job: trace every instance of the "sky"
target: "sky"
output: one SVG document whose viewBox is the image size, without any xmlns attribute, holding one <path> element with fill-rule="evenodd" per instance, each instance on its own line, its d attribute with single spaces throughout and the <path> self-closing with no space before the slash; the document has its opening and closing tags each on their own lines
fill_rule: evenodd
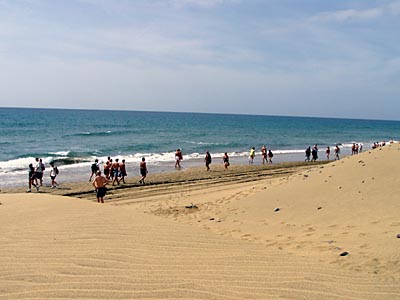
<svg viewBox="0 0 400 300">
<path fill-rule="evenodd" d="M 0 0 L 0 107 L 33 107 L 198 112 L 378 119 L 400 120 L 400 0 L 138 0 Z"/>
</svg>

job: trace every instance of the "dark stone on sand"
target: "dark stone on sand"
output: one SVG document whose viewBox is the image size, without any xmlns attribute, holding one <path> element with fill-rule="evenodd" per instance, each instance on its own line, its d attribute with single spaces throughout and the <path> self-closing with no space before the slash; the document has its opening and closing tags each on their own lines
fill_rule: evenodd
<svg viewBox="0 0 400 300">
<path fill-rule="evenodd" d="M 397 233 L 397 238 L 400 238 L 400 232 L 398 235 Z"/>
<path fill-rule="evenodd" d="M 192 209 L 198 209 L 198 207 L 196 205 L 192 204 L 191 205 L 185 206 L 185 208 Z"/>
<path fill-rule="evenodd" d="M 276 208 L 275 207 L 274 212 L 276 212 L 280 211 L 280 208 Z"/>
<path fill-rule="evenodd" d="M 320 210 L 323 208 L 321 207 L 316 208 L 319 210 Z"/>
<path fill-rule="evenodd" d="M 309 176 L 306 174 L 302 175 L 306 178 Z"/>
<path fill-rule="evenodd" d="M 215 218 L 211 218 L 208 220 L 212 221 L 216 219 Z"/>
<path fill-rule="evenodd" d="M 340 256 L 345 256 L 349 255 L 349 253 L 345 251 L 341 253 Z"/>
</svg>

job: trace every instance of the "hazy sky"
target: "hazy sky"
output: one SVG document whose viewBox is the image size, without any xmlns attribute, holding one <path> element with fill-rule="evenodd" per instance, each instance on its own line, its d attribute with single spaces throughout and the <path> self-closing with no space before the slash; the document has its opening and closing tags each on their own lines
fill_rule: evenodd
<svg viewBox="0 0 400 300">
<path fill-rule="evenodd" d="M 23 107 L 89 108 L 106 109 L 235 113 L 280 115 L 348 117 L 400 120 L 400 0 L 389 0 L 164 0 L 0 0 L 0 106 Z"/>
</svg>

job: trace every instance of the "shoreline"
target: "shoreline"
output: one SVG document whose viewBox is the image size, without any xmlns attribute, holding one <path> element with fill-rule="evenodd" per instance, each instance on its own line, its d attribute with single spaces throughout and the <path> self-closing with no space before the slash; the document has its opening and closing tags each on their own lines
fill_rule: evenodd
<svg viewBox="0 0 400 300">
<path fill-rule="evenodd" d="M 231 165 L 226 172 L 221 164 L 215 165 L 211 164 L 211 171 L 208 173 L 204 167 L 195 166 L 182 168 L 180 171 L 176 169 L 168 172 L 149 173 L 146 179 L 146 185 L 141 185 L 138 181 L 141 175 L 129 176 L 125 178 L 126 184 L 114 185 L 107 185 L 108 190 L 108 194 L 121 190 L 138 189 L 142 190 L 156 186 L 171 185 L 183 185 L 189 183 L 206 181 L 210 184 L 218 184 L 228 181 L 237 182 L 256 181 L 266 179 L 262 177 L 274 176 L 278 174 L 291 174 L 301 169 L 307 169 L 328 163 L 328 161 L 307 162 L 296 161 L 292 162 L 285 162 L 261 165 L 252 164 L 243 164 Z M 91 182 L 83 180 L 79 181 L 61 182 L 58 188 L 51 189 L 47 177 L 44 182 L 44 186 L 40 188 L 39 194 L 47 193 L 57 195 L 79 197 L 85 198 L 86 194 L 93 195 L 93 188 Z M 10 187 L 2 188 L 1 193 L 26 193 L 26 187 L 17 186 L 19 187 Z M 106 201 L 110 197 L 106 196 Z M 33 190 L 32 193 L 38 193 Z"/>
<path fill-rule="evenodd" d="M 58 166 L 60 173 L 57 177 L 61 184 L 77 183 L 85 181 L 89 178 L 91 162 L 84 165 L 76 164 L 62 166 Z M 22 171 L 17 174 L 11 173 L 0 175 L 0 189 L 12 189 L 27 185 L 27 171 Z M 150 174 L 167 174 L 175 172 L 174 165 L 175 161 L 160 162 L 156 163 L 149 161 L 147 156 L 143 156 L 146 158 L 148 169 Z M 284 163 L 300 163 L 304 161 L 304 153 L 283 153 L 279 154 L 275 154 L 273 160 L 273 165 Z M 202 154 L 199 158 L 184 159 L 182 162 L 182 168 L 180 171 L 188 170 L 194 168 L 201 168 L 204 164 L 204 159 Z M 243 156 L 230 156 L 231 165 L 244 166 L 249 165 L 248 156 L 241 155 Z M 128 178 L 139 174 L 139 163 L 134 163 L 127 161 L 126 166 L 128 174 Z M 219 167 L 222 163 L 222 157 L 213 157 L 213 161 L 211 167 Z M 262 166 L 261 159 L 261 154 L 256 154 L 253 166 Z M 46 162 L 46 170 L 43 177 L 46 183 L 50 180 L 49 175 L 49 164 Z M 324 151 L 320 150 L 319 158 L 318 162 L 325 163 L 327 162 Z M 341 159 L 351 154 L 348 149 L 341 154 Z M 113 158 L 119 158 L 121 162 L 124 157 L 120 156 L 112 157 Z M 103 172 L 103 162 L 99 165 Z M 332 153 L 330 161 L 333 161 L 333 155 Z"/>
</svg>

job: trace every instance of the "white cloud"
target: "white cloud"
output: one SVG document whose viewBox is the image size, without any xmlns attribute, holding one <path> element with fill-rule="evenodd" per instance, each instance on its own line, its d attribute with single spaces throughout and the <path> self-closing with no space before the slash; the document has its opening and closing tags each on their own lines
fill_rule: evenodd
<svg viewBox="0 0 400 300">
<path fill-rule="evenodd" d="M 374 9 L 360 10 L 351 9 L 345 10 L 340 10 L 332 12 L 326 12 L 320 13 L 311 18 L 316 21 L 330 21 L 343 22 L 355 20 L 369 20 L 379 18 L 383 13 L 382 9 L 376 8 L 372 8 Z"/>
</svg>

